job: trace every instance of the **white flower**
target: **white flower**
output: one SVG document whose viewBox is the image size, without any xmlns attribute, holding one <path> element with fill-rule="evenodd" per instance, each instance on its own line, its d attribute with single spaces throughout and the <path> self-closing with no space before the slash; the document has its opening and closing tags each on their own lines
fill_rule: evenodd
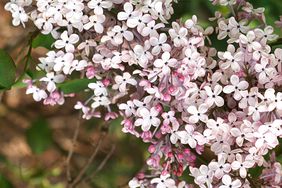
<svg viewBox="0 0 282 188">
<path fill-rule="evenodd" d="M 19 26 L 17 25 L 23 24 L 24 27 L 25 25 L 24 23 L 28 21 L 28 16 L 23 8 L 24 7 L 19 6 L 16 4 L 10 4 L 9 10 L 12 12 L 12 16 L 13 18 L 12 22 L 14 26 Z"/>
<path fill-rule="evenodd" d="M 249 86 L 248 82 L 244 81 L 246 80 L 240 81 L 240 80 L 238 76 L 236 75 L 232 75 L 230 79 L 230 81 L 232 85 L 228 85 L 223 88 L 223 92 L 229 94 L 234 92 L 233 96 L 236 101 L 240 100 L 242 96 L 241 97 L 240 91 L 246 90 Z"/>
<path fill-rule="evenodd" d="M 214 91 L 212 91 L 211 87 L 207 86 L 204 87 L 205 90 L 208 96 L 208 99 L 207 97 L 206 101 L 209 106 L 212 106 L 215 102 L 216 106 L 220 107 L 224 105 L 224 101 L 222 97 L 218 95 L 222 92 L 222 87 L 221 85 L 217 85 L 214 87 Z"/>
<path fill-rule="evenodd" d="M 94 9 L 94 13 L 97 15 L 102 15 L 103 13 L 103 8 L 106 9 L 108 9 L 112 7 L 112 2 L 108 0 L 90 0 L 87 5 L 88 5 L 88 6 L 90 9 Z"/>
<path fill-rule="evenodd" d="M 108 97 L 101 95 L 102 96 L 97 96 L 93 98 L 94 101 L 91 106 L 94 110 L 98 107 L 101 106 L 108 106 L 110 103 L 111 105 L 111 103 Z"/>
<path fill-rule="evenodd" d="M 238 52 L 233 55 L 232 54 L 231 52 L 227 51 L 223 54 L 223 56 L 226 60 L 225 62 L 220 65 L 220 66 L 222 69 L 226 69 L 230 67 L 231 67 L 232 70 L 236 72 L 240 71 L 241 67 L 240 69 L 240 63 L 243 62 L 244 58 L 244 53 L 242 52 Z"/>
<path fill-rule="evenodd" d="M 175 67 L 177 63 L 177 60 L 173 58 L 170 58 L 170 53 L 168 52 L 164 52 L 162 55 L 162 59 L 159 59 L 155 60 L 154 65 L 155 67 L 160 68 L 162 69 L 162 73 L 165 75 L 166 75 L 170 74 L 171 70 L 171 67 Z"/>
<path fill-rule="evenodd" d="M 157 188 L 176 188 L 175 181 L 173 179 L 169 178 L 171 176 L 168 174 L 164 175 L 161 175 L 160 178 L 154 178 L 151 180 L 151 184 L 157 184 L 156 187 Z"/>
<path fill-rule="evenodd" d="M 157 29 L 165 27 L 166 26 L 162 23 L 158 23 L 156 24 L 155 20 L 150 21 L 144 28 L 143 28 L 141 32 L 142 36 L 144 36 L 144 37 L 149 35 L 152 36 L 158 36 L 158 34 Z"/>
<path fill-rule="evenodd" d="M 153 55 L 158 55 L 161 51 L 161 50 L 165 52 L 169 52 L 171 51 L 171 47 L 167 42 L 166 44 L 167 39 L 167 35 L 165 33 L 161 33 L 159 36 L 159 38 L 155 37 L 151 37 L 150 39 L 150 43 L 153 47 L 152 52 Z"/>
<path fill-rule="evenodd" d="M 33 86 L 29 88 L 28 88 L 26 92 L 26 94 L 33 94 L 33 99 L 36 101 L 42 101 L 40 100 L 45 99 L 49 96 L 47 94 L 44 90 L 37 88 L 39 87 Z"/>
<path fill-rule="evenodd" d="M 218 188 L 240 188 L 241 186 L 241 181 L 237 179 L 233 181 L 232 180 L 230 176 L 226 174 L 226 175 L 223 176 L 222 181 L 224 185 L 222 185 Z"/>
<path fill-rule="evenodd" d="M 117 75 L 115 78 L 115 82 L 117 83 L 113 85 L 113 89 L 117 90 L 118 88 L 120 92 L 125 92 L 127 91 L 126 86 L 128 84 L 135 86 L 137 84 L 136 80 L 132 78 L 130 74 L 127 72 L 126 72 L 122 74 L 124 75 L 123 76 Z"/>
<path fill-rule="evenodd" d="M 279 143 L 277 138 L 273 133 L 268 130 L 268 127 L 264 126 L 261 126 L 255 133 L 254 131 L 254 135 L 257 139 L 255 143 L 255 145 L 257 148 L 261 148 L 262 147 L 266 144 L 270 149 L 275 148 Z"/>
<path fill-rule="evenodd" d="M 132 4 L 128 2 L 127 1 L 124 5 L 124 11 L 126 12 L 119 12 L 117 16 L 118 20 L 119 20 L 121 21 L 126 20 L 126 25 L 131 28 L 133 28 L 137 26 L 138 20 L 139 15 L 140 17 L 141 12 L 137 11 L 134 11 L 133 8 Z"/>
<path fill-rule="evenodd" d="M 227 132 L 229 128 L 228 124 L 224 123 L 224 120 L 222 118 L 218 117 L 217 117 L 216 121 L 213 119 L 211 119 L 207 120 L 206 124 L 208 128 L 209 128 L 215 132 L 217 132 L 221 130 L 222 131 Z"/>
<path fill-rule="evenodd" d="M 123 103 L 119 105 L 119 109 L 124 111 L 125 115 L 128 117 L 132 116 L 132 114 L 135 114 L 135 106 L 133 102 L 131 101 L 127 101 L 126 105 L 125 103 Z"/>
<path fill-rule="evenodd" d="M 250 52 L 252 52 L 254 50 L 259 50 L 261 48 L 261 44 L 254 39 L 256 39 L 256 35 L 255 35 L 254 31 L 249 31 L 246 36 L 242 34 L 239 37 L 239 41 L 243 44 L 247 46 L 247 50 Z"/>
<path fill-rule="evenodd" d="M 135 46 L 133 50 L 135 56 L 133 57 L 135 57 L 137 62 L 141 67 L 146 68 L 149 61 L 150 60 L 154 59 L 153 58 L 152 54 L 149 51 L 150 47 L 151 47 L 149 43 L 149 41 L 147 41 L 144 46 L 138 45 Z"/>
<path fill-rule="evenodd" d="M 97 45 L 96 41 L 95 41 L 91 39 L 87 40 L 85 40 L 85 41 L 79 44 L 77 48 L 80 50 L 84 49 L 86 55 L 88 56 L 90 52 L 90 48 L 93 47 L 97 46 Z"/>
<path fill-rule="evenodd" d="M 88 87 L 94 91 L 95 96 L 99 96 L 104 95 L 102 96 L 107 96 L 108 94 L 107 90 L 103 83 L 99 81 L 96 81 L 98 82 L 88 84 Z"/>
<path fill-rule="evenodd" d="M 208 167 L 215 172 L 214 175 L 219 179 L 223 178 L 222 177 L 225 173 L 229 173 L 231 170 L 231 165 L 228 163 L 226 163 L 226 159 L 225 155 L 219 155 L 218 158 L 218 162 L 213 161 L 209 163 Z"/>
<path fill-rule="evenodd" d="M 141 127 L 143 131 L 148 131 L 151 127 L 152 126 L 156 127 L 160 125 L 160 119 L 157 117 L 159 113 L 155 108 L 151 108 L 150 111 L 146 108 L 142 108 L 141 110 L 140 108 L 139 114 L 141 118 L 139 118 L 135 121 L 134 125 L 137 126 L 141 126 Z"/>
<path fill-rule="evenodd" d="M 206 122 L 208 118 L 208 117 L 205 113 L 207 112 L 208 108 L 209 107 L 205 104 L 201 104 L 198 108 L 198 109 L 194 106 L 189 106 L 187 110 L 191 115 L 189 118 L 189 122 L 193 123 L 197 123 L 199 120 L 203 122 Z"/>
<path fill-rule="evenodd" d="M 254 166 L 255 162 L 250 160 L 245 160 L 244 162 L 241 154 L 236 154 L 236 160 L 232 162 L 231 166 L 233 170 L 239 170 L 239 173 L 242 178 L 246 178 L 247 174 L 247 170 L 245 169 L 248 169 Z"/>
<path fill-rule="evenodd" d="M 103 23 L 104 23 L 106 18 L 105 15 L 93 15 L 89 17 L 89 22 L 85 24 L 83 28 L 86 30 L 88 30 L 93 27 L 94 27 L 94 30 L 98 33 L 103 33 L 104 29 Z"/>
<path fill-rule="evenodd" d="M 172 24 L 173 29 L 171 29 L 170 28 L 169 33 L 173 41 L 175 46 L 177 47 L 184 46 L 188 42 L 186 37 L 188 33 L 187 29 L 183 27 L 180 27 L 178 23 L 174 22 Z"/>
<path fill-rule="evenodd" d="M 122 27 L 118 25 L 114 26 L 115 27 L 111 30 L 115 32 L 115 34 L 114 39 L 117 44 L 122 44 L 123 40 L 124 37 L 127 41 L 132 41 L 134 38 L 134 36 L 132 32 L 130 31 L 128 31 L 128 27 L 124 24 L 123 23 Z"/>
<path fill-rule="evenodd" d="M 65 77 L 65 76 L 61 74 L 55 75 L 55 73 L 53 72 L 49 72 L 51 73 L 47 73 L 46 76 L 46 77 L 41 78 L 40 81 L 48 82 L 47 83 L 47 90 L 50 92 L 52 92 L 56 90 L 56 83 L 62 83 L 64 81 Z"/>
<path fill-rule="evenodd" d="M 179 131 L 176 133 L 180 139 L 180 142 L 183 144 L 190 144 L 188 145 L 192 148 L 195 148 L 197 144 L 196 140 L 193 138 L 194 128 L 192 125 L 186 125 L 184 131 Z"/>
<path fill-rule="evenodd" d="M 75 48 L 74 49 L 74 44 L 76 44 L 79 40 L 79 36 L 76 34 L 72 34 L 69 36 L 68 37 L 68 33 L 69 32 L 65 31 L 61 34 L 61 37 L 60 35 L 61 40 L 58 40 L 55 42 L 55 46 L 58 50 L 59 49 L 65 48 L 66 52 L 74 52 Z"/>
</svg>

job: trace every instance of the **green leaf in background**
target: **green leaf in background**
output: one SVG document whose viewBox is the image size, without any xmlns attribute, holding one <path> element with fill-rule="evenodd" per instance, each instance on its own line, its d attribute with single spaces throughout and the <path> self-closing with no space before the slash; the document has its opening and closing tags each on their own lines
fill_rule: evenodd
<svg viewBox="0 0 282 188">
<path fill-rule="evenodd" d="M 0 175 L 0 187 L 3 188 L 13 188 L 13 186 L 8 179 L 6 179 L 1 173 Z"/>
<path fill-rule="evenodd" d="M 89 79 L 86 78 L 82 79 L 78 79 L 72 80 L 68 82 L 63 83 L 59 85 L 59 89 L 65 93 L 63 94 L 77 93 L 84 90 L 88 88 L 88 84 L 96 81 L 96 79 Z"/>
<path fill-rule="evenodd" d="M 13 60 L 8 53 L 7 54 L 4 50 L 0 49 L 0 89 L 10 89 L 10 88 L 13 84 L 15 80 L 16 67 Z"/>
<path fill-rule="evenodd" d="M 34 121 L 31 126 L 27 131 L 26 134 L 26 138 L 28 143 L 32 150 L 35 154 L 40 154 L 47 150 L 51 145 L 52 143 L 52 132 L 48 125 L 47 121 L 45 119 L 39 118 L 39 119 Z"/>
<path fill-rule="evenodd" d="M 39 47 L 43 47 L 50 50 L 53 48 L 51 47 L 52 45 L 55 41 L 55 40 L 52 36 L 51 34 L 46 35 L 42 34 L 40 34 L 35 38 L 33 39 L 32 43 L 32 47 L 35 48 Z"/>
</svg>

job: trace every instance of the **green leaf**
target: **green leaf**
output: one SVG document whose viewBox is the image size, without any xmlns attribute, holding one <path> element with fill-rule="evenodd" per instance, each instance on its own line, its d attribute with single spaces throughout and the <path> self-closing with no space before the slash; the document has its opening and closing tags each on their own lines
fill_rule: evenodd
<svg viewBox="0 0 282 188">
<path fill-rule="evenodd" d="M 47 121 L 45 119 L 39 118 L 33 122 L 31 126 L 26 132 L 26 138 L 28 143 L 32 150 L 35 154 L 40 154 L 47 150 L 51 145 L 52 143 L 52 132 L 48 125 Z"/>
<path fill-rule="evenodd" d="M 13 84 L 15 80 L 16 67 L 15 64 L 13 60 L 8 53 L 7 54 L 4 50 L 0 49 L 0 89 L 10 89 L 10 88 Z"/>
<path fill-rule="evenodd" d="M 53 48 L 51 47 L 52 45 L 55 41 L 55 40 L 52 36 L 51 34 L 45 35 L 41 33 L 42 34 L 40 34 L 35 38 L 33 39 L 32 43 L 32 47 L 35 48 L 39 47 L 43 47 L 50 50 Z"/>
<path fill-rule="evenodd" d="M 3 188 L 13 188 L 13 186 L 9 180 L 5 178 L 1 173 L 0 175 L 0 187 Z"/>
<path fill-rule="evenodd" d="M 88 88 L 88 84 L 96 81 L 96 79 L 89 79 L 86 78 L 82 79 L 78 79 L 72 80 L 68 82 L 63 83 L 58 86 L 60 90 L 64 92 L 64 94 L 77 93 L 84 90 Z"/>
</svg>

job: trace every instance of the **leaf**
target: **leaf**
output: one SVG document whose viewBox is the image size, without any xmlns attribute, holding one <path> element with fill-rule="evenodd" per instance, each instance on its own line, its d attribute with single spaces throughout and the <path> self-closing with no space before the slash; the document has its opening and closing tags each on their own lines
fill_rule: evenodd
<svg viewBox="0 0 282 188">
<path fill-rule="evenodd" d="M 16 68 L 15 64 L 13 60 L 8 53 L 7 54 L 4 50 L 0 49 L 0 89 L 10 89 L 10 88 L 13 84 L 15 80 Z"/>
<path fill-rule="evenodd" d="M 0 175 L 0 187 L 3 188 L 13 188 L 13 186 L 9 180 L 5 178 L 1 173 Z"/>
<path fill-rule="evenodd" d="M 64 92 L 64 94 L 77 93 L 84 90 L 88 88 L 88 84 L 91 83 L 95 82 L 97 80 L 95 79 L 89 79 L 86 78 L 82 79 L 78 79 L 72 80 L 68 82 L 63 83 L 58 86 L 60 90 Z"/>
<path fill-rule="evenodd" d="M 45 35 L 41 33 L 37 36 L 37 37 L 33 39 L 32 43 L 32 47 L 35 48 L 39 47 L 43 47 L 50 50 L 52 49 L 52 45 L 55 41 L 55 40 L 52 36 L 51 34 Z"/>
<path fill-rule="evenodd" d="M 31 126 L 26 132 L 26 138 L 28 143 L 32 150 L 35 154 L 40 154 L 47 150 L 51 145 L 52 143 L 52 132 L 48 125 L 47 121 L 45 119 L 39 118 L 33 122 Z"/>
</svg>

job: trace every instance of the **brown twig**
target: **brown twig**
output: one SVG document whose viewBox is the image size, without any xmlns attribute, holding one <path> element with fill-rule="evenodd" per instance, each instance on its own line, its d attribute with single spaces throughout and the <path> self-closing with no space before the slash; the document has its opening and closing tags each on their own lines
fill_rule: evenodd
<svg viewBox="0 0 282 188">
<path fill-rule="evenodd" d="M 72 144 L 71 148 L 68 153 L 68 155 L 66 161 L 66 172 L 67 180 L 68 182 L 72 182 L 71 171 L 71 167 L 70 163 L 74 152 L 74 148 L 76 144 L 79 133 L 81 122 L 81 113 L 80 111 L 77 124 L 75 130 L 72 140 Z"/>
<path fill-rule="evenodd" d="M 81 182 L 86 171 L 89 167 L 95 158 L 98 152 L 99 151 L 105 136 L 105 134 L 102 134 L 99 139 L 95 149 L 88 160 L 87 161 L 84 166 L 80 171 L 78 175 L 76 177 L 71 183 L 71 184 L 68 185 L 68 188 L 74 188 Z"/>
<path fill-rule="evenodd" d="M 103 169 L 109 159 L 113 154 L 116 148 L 116 147 L 114 144 L 111 148 L 110 152 L 108 152 L 108 153 L 104 159 L 100 164 L 93 174 L 90 176 L 86 177 L 81 181 L 88 181 L 92 179 L 90 178 L 92 178 L 99 172 Z"/>
</svg>

